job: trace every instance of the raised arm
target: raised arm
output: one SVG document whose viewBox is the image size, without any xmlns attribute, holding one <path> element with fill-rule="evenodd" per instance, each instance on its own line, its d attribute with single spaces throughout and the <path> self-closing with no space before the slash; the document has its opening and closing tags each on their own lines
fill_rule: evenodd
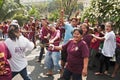
<svg viewBox="0 0 120 80">
<path fill-rule="evenodd" d="M 100 40 L 105 40 L 105 37 L 101 37 L 95 36 L 93 33 L 92 35 L 93 37 Z"/>
<path fill-rule="evenodd" d="M 60 13 L 60 23 L 63 23 L 61 24 L 65 25 L 64 22 L 64 17 L 63 19 L 64 15 L 64 10 L 62 9 Z"/>
<path fill-rule="evenodd" d="M 78 14 L 79 16 L 80 11 L 77 11 L 75 15 L 75 18 L 77 18 Z"/>
</svg>

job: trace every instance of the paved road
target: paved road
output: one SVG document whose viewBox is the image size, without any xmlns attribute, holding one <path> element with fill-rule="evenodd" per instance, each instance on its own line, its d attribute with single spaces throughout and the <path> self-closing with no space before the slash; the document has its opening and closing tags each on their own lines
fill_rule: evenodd
<svg viewBox="0 0 120 80">
<path fill-rule="evenodd" d="M 46 70 L 44 67 L 44 59 L 41 64 L 37 62 L 36 63 L 37 57 L 39 54 L 40 47 L 39 46 L 31 52 L 27 52 L 26 54 L 28 61 L 28 69 L 27 67 L 29 75 L 31 76 L 33 80 L 57 80 L 59 78 L 59 74 L 57 72 L 54 76 L 53 74 L 53 77 L 48 77 L 43 74 L 47 71 Z M 94 74 L 95 70 L 89 70 L 88 76 L 87 80 L 120 80 L 120 75 L 119 77 L 120 73 L 117 78 L 118 79 L 113 79 L 109 77 L 104 75 L 100 76 L 95 76 Z M 13 80 L 23 80 L 20 75 L 16 75 L 18 76 L 15 76 Z M 112 66 L 110 69 L 110 74 L 112 72 L 113 68 Z"/>
</svg>

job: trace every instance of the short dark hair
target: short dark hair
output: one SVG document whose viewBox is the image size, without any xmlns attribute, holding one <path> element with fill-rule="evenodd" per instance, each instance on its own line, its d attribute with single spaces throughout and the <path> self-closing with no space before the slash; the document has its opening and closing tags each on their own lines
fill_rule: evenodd
<svg viewBox="0 0 120 80">
<path fill-rule="evenodd" d="M 71 21 L 74 20 L 77 22 L 79 20 L 76 18 L 71 18 Z"/>
<path fill-rule="evenodd" d="M 105 25 L 104 24 L 100 24 L 99 27 L 103 30 L 105 30 Z"/>
<path fill-rule="evenodd" d="M 71 33 L 75 33 L 73 32 L 78 31 L 82 36 L 83 34 L 83 33 L 82 29 L 81 29 L 75 28 L 77 29 L 73 29 L 75 30 Z"/>
<path fill-rule="evenodd" d="M 17 37 L 15 34 L 15 32 L 18 32 L 19 30 L 19 26 L 14 24 L 12 24 L 9 26 L 8 33 L 8 37 L 12 40 L 16 41 Z"/>
<path fill-rule="evenodd" d="M 6 20 L 5 22 L 4 20 L 4 24 L 7 24 Z"/>
<path fill-rule="evenodd" d="M 120 32 L 118 34 L 120 37 Z"/>
</svg>

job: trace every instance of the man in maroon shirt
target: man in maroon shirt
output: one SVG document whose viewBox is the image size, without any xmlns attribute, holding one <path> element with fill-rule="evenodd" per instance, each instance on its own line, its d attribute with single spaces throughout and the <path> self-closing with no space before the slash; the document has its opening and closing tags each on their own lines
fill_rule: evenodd
<svg viewBox="0 0 120 80">
<path fill-rule="evenodd" d="M 45 46 L 42 46 L 49 42 L 49 39 L 48 41 L 50 34 L 50 32 L 48 28 L 48 21 L 47 23 L 46 19 L 42 19 L 41 24 L 42 22 L 41 35 L 40 36 L 41 46 L 42 44 L 41 48 L 38 60 L 36 61 L 41 62 L 44 52 L 44 50 Z"/>
<path fill-rule="evenodd" d="M 49 71 L 45 74 L 49 76 L 49 75 L 53 75 L 53 73 L 52 69 L 56 70 L 54 71 L 60 70 L 60 65 L 59 64 L 60 58 L 60 54 L 59 50 L 53 49 L 52 51 L 50 48 L 49 46 L 45 57 L 45 66 L 46 66 L 48 70 Z M 60 40 L 60 31 L 58 30 L 56 30 L 55 26 L 51 25 L 49 25 L 49 30 L 51 31 L 50 40 L 49 38 L 49 43 L 55 45 L 55 46 L 59 46 Z"/>
<path fill-rule="evenodd" d="M 3 37 L 6 39 L 8 36 L 8 27 L 7 22 L 4 22 L 3 25 Z"/>
<path fill-rule="evenodd" d="M 29 31 L 29 39 L 34 43 L 35 47 L 33 48 L 37 48 L 36 47 L 35 34 L 35 26 L 34 17 L 30 17 L 30 19 L 28 23 L 30 33 Z"/>
</svg>

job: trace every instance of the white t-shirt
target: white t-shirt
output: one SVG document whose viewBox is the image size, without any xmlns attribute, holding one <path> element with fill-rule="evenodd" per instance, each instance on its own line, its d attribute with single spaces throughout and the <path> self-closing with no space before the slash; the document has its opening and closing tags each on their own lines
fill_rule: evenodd
<svg viewBox="0 0 120 80">
<path fill-rule="evenodd" d="M 20 38 L 15 41 L 13 41 L 9 38 L 5 40 L 5 44 L 6 44 L 12 56 L 11 59 L 8 60 L 12 71 L 14 72 L 18 72 L 25 68 L 26 67 L 28 63 L 27 64 L 27 60 L 25 56 L 25 52 L 28 50 L 32 50 L 34 47 L 34 45 L 32 41 L 31 43 L 28 39 L 21 35 L 22 36 L 18 37 Z"/>
<path fill-rule="evenodd" d="M 113 57 L 113 56 L 115 53 L 116 43 L 116 39 L 115 35 L 113 31 L 109 32 L 108 31 L 105 35 L 105 39 L 103 47 L 102 52 L 103 55 L 109 57 Z"/>
</svg>

